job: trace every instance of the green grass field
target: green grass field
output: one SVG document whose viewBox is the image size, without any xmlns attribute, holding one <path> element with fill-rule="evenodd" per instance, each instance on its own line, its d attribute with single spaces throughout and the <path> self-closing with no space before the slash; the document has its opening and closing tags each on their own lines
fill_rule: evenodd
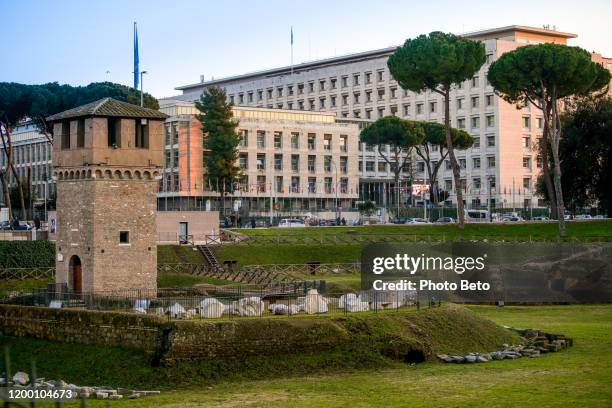
<svg viewBox="0 0 612 408">
<path fill-rule="evenodd" d="M 448 239 L 465 238 L 472 236 L 505 236 L 509 238 L 516 237 L 553 238 L 558 236 L 558 224 L 553 221 L 549 222 L 510 224 L 489 224 L 467 223 L 463 232 L 455 225 L 446 224 L 416 225 L 380 225 L 349 227 L 319 227 L 295 228 L 239 229 L 234 231 L 249 235 L 299 235 L 316 237 L 322 235 L 367 234 L 385 235 L 390 234 L 406 234 L 444 236 Z M 603 236 L 608 237 L 612 236 L 612 220 L 595 220 L 591 221 L 567 221 L 567 237 Z"/>
<path fill-rule="evenodd" d="M 559 353 L 545 355 L 538 359 L 505 360 L 473 365 L 446 365 L 434 362 L 414 365 L 398 364 L 392 367 L 369 369 L 338 369 L 332 366 L 328 370 L 308 372 L 283 379 L 283 373 L 272 378 L 194 384 L 173 390 L 164 389 L 162 395 L 138 400 L 113 402 L 110 406 L 159 407 L 332 407 L 370 407 L 375 406 L 398 407 L 455 407 L 459 406 L 506 407 L 523 406 L 556 407 L 578 406 L 585 407 L 610 407 L 612 400 L 612 305 L 576 305 L 572 306 L 535 306 L 497 308 L 490 306 L 469 306 L 473 311 L 498 323 L 518 327 L 536 327 L 552 332 L 561 332 L 574 339 L 574 347 Z M 116 370 L 129 370 L 132 377 L 163 385 L 165 377 L 138 363 L 138 354 L 111 348 L 106 354 L 95 356 L 95 359 L 116 359 L 112 370 L 104 363 L 98 369 L 98 377 L 112 376 Z M 72 346 L 54 343 L 47 352 L 62 355 L 70 350 L 75 357 L 65 360 L 91 377 L 91 349 L 80 345 L 78 354 Z M 19 339 L 23 349 L 38 341 L 29 339 Z M 88 401 L 88 407 L 106 406 L 103 401 Z"/>
</svg>

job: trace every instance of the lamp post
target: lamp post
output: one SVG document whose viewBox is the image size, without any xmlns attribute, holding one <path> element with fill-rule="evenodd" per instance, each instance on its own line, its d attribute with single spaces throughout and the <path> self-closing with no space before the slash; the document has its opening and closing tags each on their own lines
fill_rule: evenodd
<svg viewBox="0 0 612 408">
<path fill-rule="evenodd" d="M 491 204 L 492 196 L 492 185 L 491 181 L 495 178 L 493 176 L 489 176 L 487 177 L 488 183 L 488 190 L 489 196 L 488 203 L 489 221 L 492 222 L 492 208 Z"/>
<path fill-rule="evenodd" d="M 47 221 L 47 208 L 48 182 L 48 177 L 46 171 L 43 175 L 44 185 L 44 220 Z"/>
<path fill-rule="evenodd" d="M 339 211 L 338 200 L 338 180 L 339 182 L 338 175 L 338 169 L 336 164 L 334 160 L 332 158 L 330 161 L 333 166 L 334 166 L 336 182 L 335 183 L 335 202 L 336 216 L 336 220 L 338 220 L 341 216 L 341 212 Z"/>
<path fill-rule="evenodd" d="M 140 101 L 140 106 L 142 107 L 144 106 L 143 89 L 143 75 L 149 73 L 146 71 L 141 71 L 140 74 L 140 92 L 141 96 Z"/>
</svg>

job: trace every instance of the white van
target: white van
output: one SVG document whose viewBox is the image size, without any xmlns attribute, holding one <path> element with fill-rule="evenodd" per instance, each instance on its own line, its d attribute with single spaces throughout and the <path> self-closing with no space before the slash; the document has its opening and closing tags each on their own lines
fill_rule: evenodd
<svg viewBox="0 0 612 408">
<path fill-rule="evenodd" d="M 490 220 L 489 215 L 489 211 L 485 210 L 465 210 L 465 221 L 468 222 L 474 223 L 483 222 L 489 222 Z"/>
<path fill-rule="evenodd" d="M 279 223 L 278 227 L 281 228 L 305 227 L 305 223 L 303 220 L 299 219 L 282 219 Z"/>
</svg>

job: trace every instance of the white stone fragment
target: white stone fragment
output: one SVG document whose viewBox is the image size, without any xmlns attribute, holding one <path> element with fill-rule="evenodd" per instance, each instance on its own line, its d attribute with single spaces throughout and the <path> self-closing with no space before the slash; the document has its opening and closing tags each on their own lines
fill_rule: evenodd
<svg viewBox="0 0 612 408">
<path fill-rule="evenodd" d="M 178 303 L 175 303 L 175 304 L 167 308 L 166 311 L 170 316 L 170 317 L 177 318 L 181 317 L 184 313 L 185 315 L 185 310 L 183 306 Z"/>
<path fill-rule="evenodd" d="M 261 301 L 261 298 L 253 296 L 254 297 L 249 297 L 238 300 L 238 305 L 239 311 L 241 316 L 251 316 L 249 317 L 257 316 L 261 316 L 265 307 L 263 301 Z"/>
<path fill-rule="evenodd" d="M 14 376 L 13 377 L 13 382 L 18 385 L 27 385 L 29 382 L 29 377 L 27 373 L 23 372 L 16 372 Z"/>
<path fill-rule="evenodd" d="M 341 296 L 339 300 L 338 306 L 340 309 L 344 309 L 349 312 L 356 312 L 365 311 L 369 310 L 369 306 L 368 302 L 362 302 L 360 298 L 355 293 L 350 293 Z"/>
<path fill-rule="evenodd" d="M 304 307 L 304 311 L 308 314 L 326 313 L 328 310 L 327 300 L 315 289 L 310 289 L 307 294 L 305 298 Z"/>
<path fill-rule="evenodd" d="M 145 309 L 145 310 L 149 308 L 150 304 L 150 300 L 146 299 L 138 299 L 135 301 L 134 308 L 135 309 L 140 308 Z"/>
<path fill-rule="evenodd" d="M 204 318 L 218 318 L 222 315 L 226 308 L 225 305 L 218 300 L 214 298 L 208 298 L 200 301 L 199 312 L 200 316 Z"/>
</svg>

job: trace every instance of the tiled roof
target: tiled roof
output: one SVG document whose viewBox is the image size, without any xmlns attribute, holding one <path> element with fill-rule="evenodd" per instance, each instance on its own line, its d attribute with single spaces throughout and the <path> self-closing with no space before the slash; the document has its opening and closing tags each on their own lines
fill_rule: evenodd
<svg viewBox="0 0 612 408">
<path fill-rule="evenodd" d="M 72 118 L 88 116 L 116 117 L 129 118 L 165 119 L 169 116 L 157 110 L 142 107 L 110 98 L 104 98 L 99 100 L 49 116 L 46 121 L 52 122 Z"/>
</svg>

